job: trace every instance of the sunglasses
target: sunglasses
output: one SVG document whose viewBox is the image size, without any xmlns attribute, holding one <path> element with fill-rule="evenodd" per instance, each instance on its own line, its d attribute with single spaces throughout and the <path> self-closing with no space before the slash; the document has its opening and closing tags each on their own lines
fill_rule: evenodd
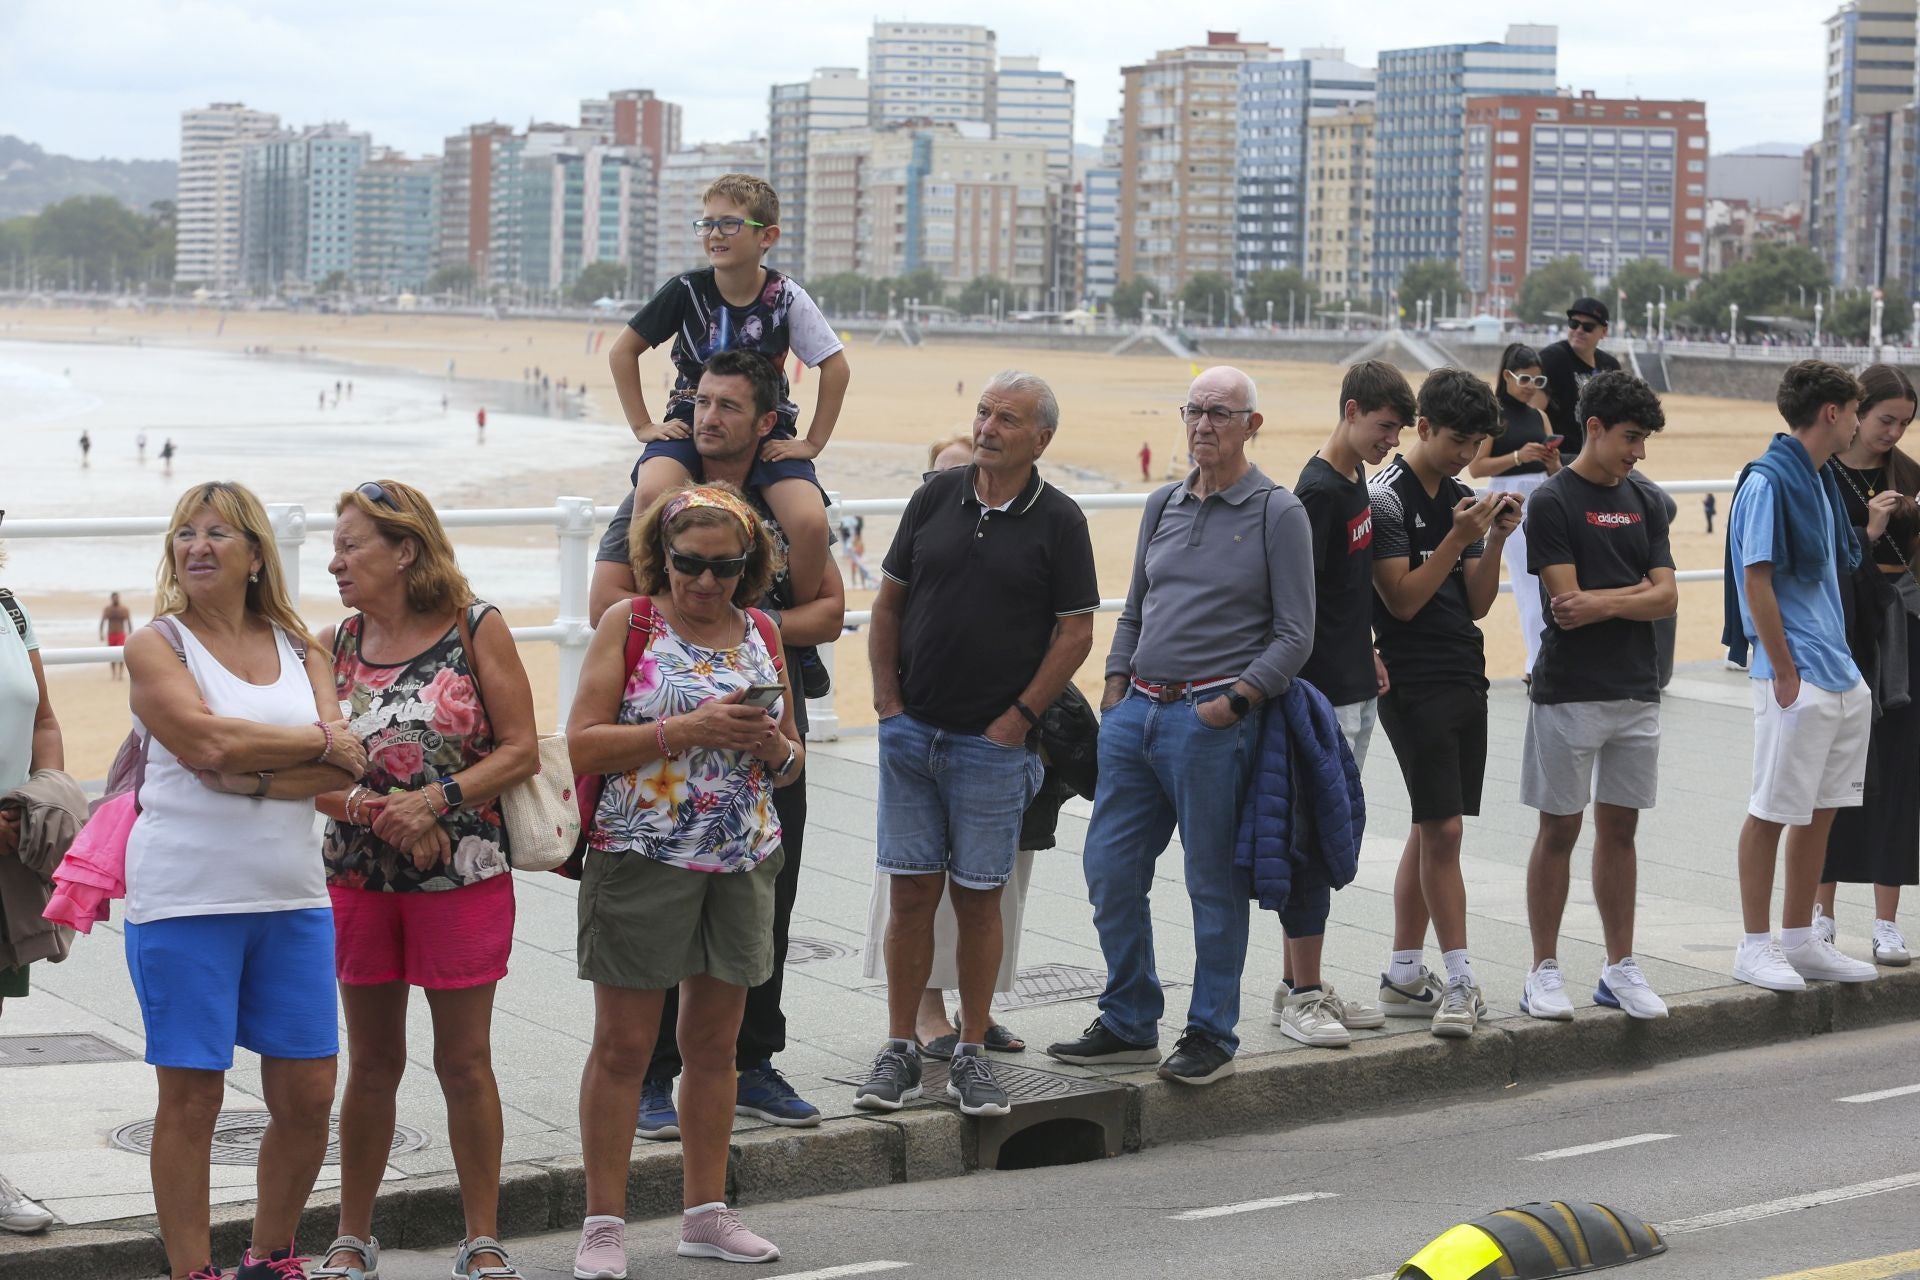
<svg viewBox="0 0 1920 1280">
<path fill-rule="evenodd" d="M 1548 384 L 1548 378 L 1543 374 L 1520 374 L 1508 371 L 1507 375 L 1517 386 L 1538 389 L 1545 389 Z"/>
<path fill-rule="evenodd" d="M 673 570 L 683 575 L 696 578 L 710 571 L 716 579 L 732 579 L 740 576 L 747 566 L 749 557 L 744 555 L 736 558 L 718 559 L 707 559 L 668 548 L 669 562 Z"/>
<path fill-rule="evenodd" d="M 372 502 L 397 512 L 401 510 L 399 504 L 381 484 L 375 481 L 369 481 L 356 486 L 356 493 Z"/>
<path fill-rule="evenodd" d="M 1585 321 L 1569 316 L 1568 323 L 1569 329 L 1587 332 L 1595 332 L 1605 327 L 1603 323 L 1596 321 Z"/>
</svg>

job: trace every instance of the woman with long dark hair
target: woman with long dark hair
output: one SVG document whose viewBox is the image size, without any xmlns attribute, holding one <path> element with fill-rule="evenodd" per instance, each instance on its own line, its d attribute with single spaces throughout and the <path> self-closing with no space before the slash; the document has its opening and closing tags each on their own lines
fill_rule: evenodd
<svg viewBox="0 0 1920 1280">
<path fill-rule="evenodd" d="M 1515 342 L 1506 347 L 1493 385 L 1502 416 L 1502 432 L 1486 439 L 1468 469 L 1472 477 L 1489 480 L 1489 489 L 1528 495 L 1562 466 L 1559 437 L 1554 435 L 1547 415 L 1548 401 L 1547 381 L 1539 354 L 1527 344 Z M 1528 571 L 1524 521 L 1508 538 L 1503 556 L 1525 643 L 1525 673 L 1529 678 L 1538 653 L 1544 622 L 1537 578 Z"/>
</svg>

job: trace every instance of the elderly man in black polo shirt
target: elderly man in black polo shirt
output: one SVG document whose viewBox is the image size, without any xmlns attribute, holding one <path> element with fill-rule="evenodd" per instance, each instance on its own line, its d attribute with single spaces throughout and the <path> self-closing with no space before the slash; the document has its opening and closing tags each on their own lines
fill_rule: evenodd
<svg viewBox="0 0 1920 1280">
<path fill-rule="evenodd" d="M 1316 626 L 1312 528 L 1302 503 L 1253 467 L 1244 450 L 1261 426 L 1252 379 L 1237 369 L 1216 366 L 1195 379 L 1180 410 L 1195 468 L 1184 481 L 1155 492 L 1143 517 L 1130 588 L 1106 666 L 1097 793 L 1082 860 L 1109 975 L 1098 1016 L 1078 1040 L 1050 1046 L 1049 1055 L 1072 1064 L 1155 1062 L 1164 998 L 1155 970 L 1148 895 L 1156 862 L 1177 826 L 1181 836 L 1196 952 L 1195 979 L 1184 1032 L 1158 1074 L 1184 1084 L 1203 1085 L 1232 1072 L 1249 920 L 1249 889 L 1233 868 L 1234 837 L 1260 726 L 1255 707 L 1283 693 L 1310 655 Z"/>
<path fill-rule="evenodd" d="M 1029 735 L 1091 650 L 1092 614 L 1100 603 L 1086 519 L 1075 502 L 1044 482 L 1034 466 L 1058 428 L 1058 406 L 1047 383 L 1031 375 L 1006 371 L 989 382 L 976 405 L 972 465 L 935 475 L 911 497 L 886 559 L 869 631 L 874 703 L 879 719 L 878 869 L 889 876 L 890 919 L 885 942 L 890 1033 L 854 1103 L 866 1110 L 892 1111 L 921 1094 L 921 1062 L 915 1038 L 915 1015 L 931 971 L 935 911 L 950 885 L 957 926 L 962 1028 L 946 1089 L 966 1115 L 1006 1115 L 1011 1107 L 982 1053 L 1003 941 L 999 897 L 1014 868 L 1023 813 L 1041 784 L 1042 766 Z"/>
</svg>

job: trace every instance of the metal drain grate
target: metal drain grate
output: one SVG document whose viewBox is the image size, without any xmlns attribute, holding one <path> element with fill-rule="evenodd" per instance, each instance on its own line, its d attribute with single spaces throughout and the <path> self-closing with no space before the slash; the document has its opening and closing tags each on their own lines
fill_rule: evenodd
<svg viewBox="0 0 1920 1280">
<path fill-rule="evenodd" d="M 267 1111 L 222 1111 L 217 1118 L 213 1138 L 211 1164 L 250 1166 L 257 1163 L 260 1143 L 269 1119 Z M 110 1135 L 110 1146 L 143 1155 L 151 1153 L 153 1121 L 149 1119 L 120 1126 Z M 420 1149 L 430 1141 L 424 1132 L 407 1125 L 396 1124 L 391 1150 L 396 1155 Z M 339 1122 L 337 1116 L 329 1118 L 329 1139 L 324 1163 L 337 1164 L 339 1160 Z"/>
<path fill-rule="evenodd" d="M 1017 1009 L 1097 997 L 1105 990 L 1106 975 L 1099 971 L 1067 964 L 1047 964 L 1018 970 L 1012 991 L 995 997 L 995 1006 L 1000 1009 Z M 1160 983 L 1163 989 L 1179 988 L 1188 985 L 1163 978 Z"/>
<path fill-rule="evenodd" d="M 1107 1092 L 1118 1087 L 1104 1080 L 1069 1077 L 995 1060 L 992 1064 L 993 1077 L 1007 1092 L 1012 1103 L 1032 1102 L 1075 1095 Z M 944 1102 L 951 1102 L 945 1091 L 948 1078 L 948 1062 L 924 1058 L 923 1063 L 922 1090 L 927 1099 Z M 862 1085 L 870 1078 L 871 1072 L 862 1072 L 854 1075 L 827 1077 L 833 1081 L 855 1087 Z"/>
<path fill-rule="evenodd" d="M 857 949 L 843 944 L 827 940 L 789 935 L 786 962 L 790 966 L 828 960 L 847 958 L 858 954 Z"/>
<path fill-rule="evenodd" d="M 88 1033 L 54 1033 L 38 1035 L 0 1036 L 0 1067 L 19 1067 L 41 1065 L 98 1063 L 139 1060 L 137 1055 L 98 1036 Z"/>
</svg>

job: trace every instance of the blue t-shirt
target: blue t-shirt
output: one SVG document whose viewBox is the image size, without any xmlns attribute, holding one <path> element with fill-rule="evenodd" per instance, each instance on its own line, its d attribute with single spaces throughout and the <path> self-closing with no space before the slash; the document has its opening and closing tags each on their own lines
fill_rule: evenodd
<svg viewBox="0 0 1920 1280">
<path fill-rule="evenodd" d="M 1820 581 L 1811 583 L 1786 573 L 1775 572 L 1772 582 L 1792 658 L 1802 679 L 1834 693 L 1852 689 L 1862 678 L 1847 646 L 1837 567 L 1830 549 Z M 1751 473 L 1736 495 L 1730 515 L 1728 533 L 1735 569 L 1772 561 L 1775 502 L 1769 477 L 1757 471 Z M 1768 655 L 1759 642 L 1747 598 L 1744 574 L 1736 582 L 1743 630 L 1751 648 L 1749 673 L 1753 679 L 1771 679 L 1774 673 Z M 1828 508 L 1824 491 L 1821 497 L 1823 510 Z M 1823 537 L 1831 550 L 1831 533 Z M 1832 529 L 1830 516 L 1822 528 Z"/>
</svg>

